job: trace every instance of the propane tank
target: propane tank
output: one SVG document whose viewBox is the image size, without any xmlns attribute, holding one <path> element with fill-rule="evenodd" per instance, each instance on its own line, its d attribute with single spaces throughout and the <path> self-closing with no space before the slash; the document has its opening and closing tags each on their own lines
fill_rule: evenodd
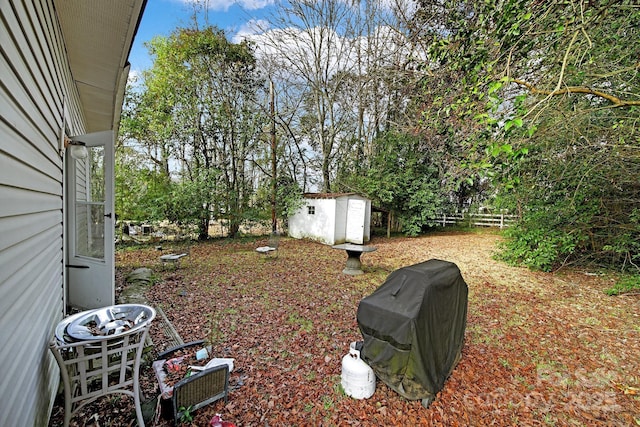
<svg viewBox="0 0 640 427">
<path fill-rule="evenodd" d="M 349 353 L 342 358 L 342 366 L 341 383 L 344 390 L 347 395 L 357 399 L 366 399 L 370 397 L 374 394 L 376 385 L 376 377 L 371 367 L 360 358 L 360 352 L 356 347 L 356 342 L 352 342 L 349 349 Z"/>
</svg>

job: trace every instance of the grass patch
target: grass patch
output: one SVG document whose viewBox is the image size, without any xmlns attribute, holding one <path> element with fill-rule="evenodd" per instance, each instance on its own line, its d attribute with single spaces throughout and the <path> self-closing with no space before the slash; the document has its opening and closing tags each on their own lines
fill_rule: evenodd
<svg viewBox="0 0 640 427">
<path fill-rule="evenodd" d="M 467 332 L 469 335 L 472 344 L 481 344 L 498 347 L 503 345 L 501 338 L 504 334 L 502 330 L 495 328 L 488 329 L 483 326 L 475 324 L 476 325 L 467 325 Z"/>
<path fill-rule="evenodd" d="M 605 291 L 607 295 L 612 296 L 618 295 L 622 294 L 636 291 L 640 291 L 640 274 L 636 274 L 634 275 L 629 275 L 624 277 L 620 280 L 612 287 Z"/>
<path fill-rule="evenodd" d="M 324 396 L 321 397 L 321 401 L 324 409 L 328 411 L 333 409 L 335 404 L 333 399 L 329 396 L 324 395 Z"/>
<path fill-rule="evenodd" d="M 299 326 L 301 330 L 308 333 L 312 331 L 313 329 L 313 322 L 310 320 L 297 315 L 298 314 L 294 313 L 289 315 L 288 319 L 288 323 Z"/>
</svg>

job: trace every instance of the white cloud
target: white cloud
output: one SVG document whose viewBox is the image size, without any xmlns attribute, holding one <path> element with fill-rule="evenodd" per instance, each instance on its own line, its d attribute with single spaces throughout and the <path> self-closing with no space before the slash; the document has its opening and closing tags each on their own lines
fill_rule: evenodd
<svg viewBox="0 0 640 427">
<path fill-rule="evenodd" d="M 236 43 L 246 38 L 256 46 L 256 56 L 260 59 L 267 60 L 265 64 L 276 65 L 276 69 L 295 73 L 294 69 L 304 74 L 312 72 L 313 67 L 319 66 L 331 76 L 343 70 L 355 73 L 367 73 L 370 65 L 381 67 L 394 67 L 409 60 L 426 60 L 426 54 L 417 46 L 413 45 L 406 36 L 390 26 L 379 26 L 371 35 L 354 38 L 343 37 L 334 31 L 317 27 L 312 29 L 292 28 L 271 28 L 262 32 L 259 25 L 237 37 Z M 371 63 L 360 61 L 365 56 L 369 56 Z"/>
<path fill-rule="evenodd" d="M 232 43 L 239 43 L 246 39 L 252 39 L 256 35 L 262 34 L 268 30 L 271 25 L 265 20 L 257 19 L 259 20 L 251 20 L 242 25 L 237 31 L 233 38 Z"/>
<path fill-rule="evenodd" d="M 127 82 L 132 85 L 137 83 L 140 80 L 141 76 L 141 71 L 136 69 L 131 68 L 129 71 L 127 79 L 128 79 Z"/>
<path fill-rule="evenodd" d="M 242 8 L 249 10 L 257 10 L 265 8 L 274 4 L 276 0 L 241 0 L 237 2 Z"/>
<path fill-rule="evenodd" d="M 180 0 L 187 5 L 194 4 L 205 7 L 210 10 L 217 11 L 228 11 L 231 6 L 237 5 L 247 10 L 257 10 L 265 8 L 274 4 L 276 0 Z"/>
</svg>

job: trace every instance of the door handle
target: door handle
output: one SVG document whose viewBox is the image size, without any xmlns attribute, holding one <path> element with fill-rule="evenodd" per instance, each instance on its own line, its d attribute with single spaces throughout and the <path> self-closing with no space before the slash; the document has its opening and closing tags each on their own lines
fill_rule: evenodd
<svg viewBox="0 0 640 427">
<path fill-rule="evenodd" d="M 112 217 L 112 213 L 108 213 L 103 216 L 106 217 L 110 218 Z"/>
<path fill-rule="evenodd" d="M 84 265 L 78 265 L 66 264 L 65 267 L 70 268 L 88 269 L 91 267 Z"/>
</svg>

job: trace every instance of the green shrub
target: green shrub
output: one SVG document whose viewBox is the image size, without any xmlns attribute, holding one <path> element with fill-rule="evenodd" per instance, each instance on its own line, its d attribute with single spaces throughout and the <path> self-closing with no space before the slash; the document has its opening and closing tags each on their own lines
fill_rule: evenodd
<svg viewBox="0 0 640 427">
<path fill-rule="evenodd" d="M 539 230 L 533 230 L 533 232 L 505 242 L 502 247 L 503 251 L 498 256 L 498 258 L 512 265 L 524 265 L 532 269 L 546 271 L 551 271 L 556 264 L 561 255 L 566 254 L 572 250 L 575 246 L 566 236 L 550 236 L 539 232 Z"/>
<path fill-rule="evenodd" d="M 556 228 L 548 227 L 551 223 L 543 218 L 539 217 L 529 219 L 535 222 L 535 226 L 529 226 L 527 221 L 523 221 L 506 230 L 504 234 L 506 239 L 501 245 L 496 258 L 504 261 L 512 265 L 523 265 L 535 270 L 550 271 L 556 267 L 565 259 L 573 255 L 580 243 L 581 239 L 577 233 L 573 234 L 565 232 L 562 228 Z"/>
</svg>

